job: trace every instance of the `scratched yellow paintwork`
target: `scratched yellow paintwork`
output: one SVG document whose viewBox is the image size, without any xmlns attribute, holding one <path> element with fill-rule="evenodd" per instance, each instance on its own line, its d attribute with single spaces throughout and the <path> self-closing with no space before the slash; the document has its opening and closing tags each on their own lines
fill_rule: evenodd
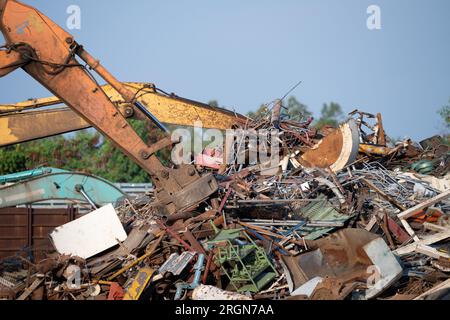
<svg viewBox="0 0 450 320">
<path fill-rule="evenodd" d="M 155 271 L 154 270 L 150 268 L 145 267 L 140 269 L 136 276 L 134 280 L 131 284 L 127 289 L 125 294 L 123 300 L 139 300 L 139 298 L 143 292 L 147 287 Z"/>
<path fill-rule="evenodd" d="M 0 105 L 0 112 L 9 112 L 13 111 L 17 113 L 0 114 L 0 119 L 4 122 L 0 129 L 0 146 L 36 139 L 67 132 L 83 129 L 90 126 L 71 110 L 63 109 L 48 113 L 48 110 L 34 111 L 33 117 L 26 111 L 61 104 L 60 100 L 56 96 L 25 101 L 14 104 Z M 186 126 L 193 126 L 196 121 L 201 121 L 204 128 L 213 128 L 223 130 L 229 129 L 236 123 L 245 121 L 242 116 L 223 109 L 211 107 L 201 103 L 181 98 L 171 97 L 157 93 L 151 88 L 144 88 L 145 83 L 125 83 L 129 88 L 138 95 L 139 99 L 159 121 L 169 125 Z M 122 110 L 125 105 L 121 96 L 110 85 L 104 85 L 103 89 L 113 102 L 117 102 Z M 10 126 L 14 121 L 14 127 Z"/>
<path fill-rule="evenodd" d="M 88 128 L 90 125 L 69 109 L 51 109 L 53 110 L 32 111 L 21 113 L 13 114 L 6 116 L 0 116 L 0 147 L 37 139 L 77 130 Z"/>
<path fill-rule="evenodd" d="M 49 106 L 54 105 L 60 103 L 60 100 L 56 97 L 49 97 L 51 98 L 32 99 L 14 104 L 0 105 L 0 112 L 4 112 L 21 111 Z"/>
<path fill-rule="evenodd" d="M 164 95 L 154 94 L 150 93 L 142 96 L 140 100 L 161 122 L 169 124 L 189 126 L 193 126 L 196 121 L 201 121 L 204 128 L 214 128 L 224 130 L 231 128 L 236 122 L 242 121 L 243 118 L 229 111 L 217 108 L 213 108 L 207 105 L 192 101 L 183 101 L 183 99 L 172 98 Z M 129 85 L 136 89 L 142 88 L 142 84 L 136 83 L 130 83 Z"/>
<path fill-rule="evenodd" d="M 4 145 L 16 143 L 19 139 L 19 138 L 12 133 L 10 128 L 9 127 L 9 123 L 8 119 L 0 118 L 0 144 L 4 144 Z"/>
</svg>

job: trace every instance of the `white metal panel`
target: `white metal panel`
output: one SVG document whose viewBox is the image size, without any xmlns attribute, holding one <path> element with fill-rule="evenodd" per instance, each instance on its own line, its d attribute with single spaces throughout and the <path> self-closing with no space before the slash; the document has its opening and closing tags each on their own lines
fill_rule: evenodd
<svg viewBox="0 0 450 320">
<path fill-rule="evenodd" d="M 106 250 L 118 244 L 118 241 L 123 241 L 128 237 L 122 225 L 112 204 L 109 204 L 78 219 L 55 229 L 50 235 L 50 237 L 57 251 L 62 254 L 77 256 L 86 259 Z"/>
</svg>

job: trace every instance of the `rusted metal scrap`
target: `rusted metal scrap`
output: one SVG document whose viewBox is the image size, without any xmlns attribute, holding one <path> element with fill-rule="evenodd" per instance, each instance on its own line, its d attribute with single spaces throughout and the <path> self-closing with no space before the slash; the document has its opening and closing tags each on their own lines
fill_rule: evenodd
<svg viewBox="0 0 450 320">
<path fill-rule="evenodd" d="M 9 257 L 0 261 L 0 297 L 8 299 L 74 300 L 114 300 L 129 299 L 152 300 L 216 300 L 285 299 L 289 300 L 418 299 L 441 297 L 439 288 L 447 288 L 450 232 L 448 221 L 450 206 L 448 194 L 450 182 L 436 169 L 435 176 L 413 173 L 409 164 L 417 161 L 417 153 L 409 153 L 410 142 L 396 146 L 387 153 L 367 152 L 368 148 L 389 148 L 380 117 L 364 113 L 354 113 L 379 121 L 371 128 L 374 133 L 361 136 L 363 122 L 353 120 L 336 129 L 329 128 L 327 136 L 321 136 L 311 125 L 311 119 L 301 122 L 286 118 L 281 108 L 257 121 L 247 123 L 247 127 L 282 130 L 280 154 L 282 162 L 271 175 L 263 165 L 214 164 L 208 160 L 217 161 L 223 150 L 204 150 L 202 160 L 196 167 L 200 174 L 208 173 L 217 179 L 217 192 L 195 205 L 170 214 L 158 204 L 154 193 L 121 203 L 114 208 L 126 234 L 108 243 L 107 250 L 91 257 L 89 253 L 82 258 L 48 251 L 46 260 L 38 261 Z M 246 153 L 251 146 L 242 143 L 242 150 L 235 151 Z M 423 154 L 430 156 L 430 146 L 425 143 L 427 149 Z"/>
</svg>

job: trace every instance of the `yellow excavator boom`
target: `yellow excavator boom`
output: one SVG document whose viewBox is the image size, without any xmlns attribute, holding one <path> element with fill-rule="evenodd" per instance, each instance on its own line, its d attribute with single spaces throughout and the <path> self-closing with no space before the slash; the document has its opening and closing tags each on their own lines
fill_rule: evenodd
<svg viewBox="0 0 450 320">
<path fill-rule="evenodd" d="M 16 144 L 88 128 L 92 126 L 69 108 L 64 106 L 53 108 L 48 107 L 64 104 L 58 97 L 48 97 L 47 98 L 33 99 L 9 105 L 0 105 L 0 147 Z M 164 124 L 180 126 L 194 126 L 196 121 L 201 121 L 203 127 L 224 130 L 231 128 L 234 124 L 245 123 L 246 117 L 225 109 L 213 107 L 202 103 L 172 95 L 159 92 L 153 84 L 147 83 L 134 83 L 124 83 L 131 91 L 139 96 L 138 100 Z M 124 117 L 141 119 L 143 114 L 134 112 L 134 108 L 124 101 L 118 92 L 109 85 L 104 85 L 103 89 L 110 99 L 115 102 Z"/>
</svg>

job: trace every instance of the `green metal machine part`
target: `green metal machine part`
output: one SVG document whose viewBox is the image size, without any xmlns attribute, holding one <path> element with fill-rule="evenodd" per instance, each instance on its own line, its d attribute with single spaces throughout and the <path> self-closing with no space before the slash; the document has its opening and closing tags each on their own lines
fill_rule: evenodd
<svg viewBox="0 0 450 320">
<path fill-rule="evenodd" d="M 236 291 L 241 293 L 248 292 L 257 293 L 272 281 L 278 274 L 276 270 L 270 261 L 262 247 L 256 245 L 252 239 L 241 229 L 224 229 L 219 231 L 216 229 L 217 234 L 214 239 L 208 241 L 209 248 L 215 248 L 216 252 L 214 260 L 215 264 L 219 266 L 224 274 L 229 278 L 230 284 Z M 244 242 L 237 238 L 244 236 Z"/>
</svg>

